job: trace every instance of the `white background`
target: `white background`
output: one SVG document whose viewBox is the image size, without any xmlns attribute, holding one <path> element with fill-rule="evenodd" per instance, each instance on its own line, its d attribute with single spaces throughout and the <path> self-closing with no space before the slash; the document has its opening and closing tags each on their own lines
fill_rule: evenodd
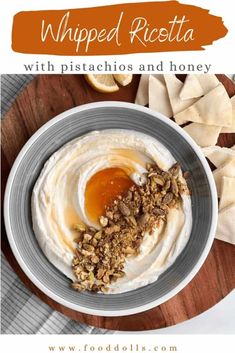
<svg viewBox="0 0 235 353">
<path fill-rule="evenodd" d="M 11 49 L 11 38 L 12 22 L 14 14 L 20 11 L 51 9 L 63 9 L 104 5 L 117 3 L 134 2 L 139 2 L 131 0 L 127 1 L 120 0 L 116 1 L 98 0 L 42 0 L 38 1 L 26 0 L 10 0 L 3 3 L 0 15 L 1 30 L 0 32 L 1 58 L 0 73 L 25 73 L 23 63 L 47 62 L 48 60 L 58 65 L 56 73 L 60 73 L 60 63 L 80 62 L 93 63 L 101 63 L 108 58 L 110 63 L 115 61 L 127 64 L 131 62 L 134 66 L 134 72 L 138 73 L 138 67 L 139 63 L 156 63 L 162 60 L 166 63 L 166 72 L 169 72 L 167 63 L 172 60 L 177 64 L 187 64 L 191 63 L 198 64 L 212 64 L 211 72 L 217 73 L 234 72 L 235 70 L 234 50 L 235 46 L 235 26 L 233 0 L 225 0 L 221 1 L 217 0 L 181 0 L 180 2 L 194 5 L 209 9 L 211 14 L 222 17 L 226 26 L 230 32 L 223 38 L 217 41 L 212 45 L 207 47 L 205 51 L 183 52 L 176 52 L 148 54 L 136 54 L 104 57 L 100 56 L 94 57 L 71 57 L 40 55 L 32 55 L 15 53 Z M 36 70 L 28 73 L 39 73 Z M 213 30 L 213 28 L 208 28 L 208 31 Z"/>
<path fill-rule="evenodd" d="M 150 336 L 141 334 L 134 336 L 129 334 L 124 336 L 118 335 L 94 335 L 90 336 L 84 335 L 40 335 L 36 336 L 30 335 L 14 335 L 14 338 L 10 340 L 8 336 L 2 336 L 2 347 L 4 347 L 3 353 L 14 353 L 18 352 L 27 353 L 49 353 L 48 345 L 56 347 L 54 351 L 56 353 L 63 351 L 70 352 L 69 346 L 76 346 L 75 352 L 86 352 L 93 353 L 86 348 L 82 349 L 83 345 L 96 347 L 97 349 L 92 352 L 96 353 L 99 352 L 106 353 L 106 350 L 98 350 L 98 346 L 105 347 L 112 344 L 112 347 L 119 345 L 119 351 L 111 350 L 107 352 L 118 352 L 123 353 L 127 352 L 136 353 L 141 353 L 141 348 L 144 344 L 147 348 L 146 352 L 154 353 L 155 352 L 162 352 L 169 353 L 171 345 L 177 347 L 176 353 L 229 353 L 234 351 L 234 340 L 232 336 L 222 336 L 202 335 L 198 336 L 188 335 L 154 335 Z M 131 343 L 135 348 L 138 343 L 139 350 L 135 349 L 122 350 L 122 346 L 130 347 Z M 65 347 L 64 350 L 58 347 Z"/>
</svg>

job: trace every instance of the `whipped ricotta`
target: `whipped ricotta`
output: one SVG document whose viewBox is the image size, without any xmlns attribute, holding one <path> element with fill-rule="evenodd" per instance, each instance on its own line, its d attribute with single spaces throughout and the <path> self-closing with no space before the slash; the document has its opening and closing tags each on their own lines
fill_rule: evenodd
<svg viewBox="0 0 235 353">
<path fill-rule="evenodd" d="M 51 156 L 44 166 L 33 189 L 32 198 L 32 216 L 34 233 L 44 253 L 51 263 L 72 280 L 75 280 L 71 265 L 76 245 L 74 241 L 76 234 L 71 225 L 81 222 L 98 229 L 99 225 L 90 220 L 85 209 L 85 191 L 87 182 L 95 173 L 106 168 L 119 167 L 123 169 L 135 183 L 142 183 L 141 176 L 145 171 L 146 162 L 157 163 L 162 170 L 168 170 L 176 161 L 168 149 L 155 139 L 139 132 L 124 130 L 104 130 L 87 134 L 71 141 L 62 147 Z M 156 281 L 161 273 L 171 266 L 186 244 L 190 236 L 192 224 L 191 199 L 189 195 L 183 194 L 180 206 L 169 211 L 166 223 L 162 223 L 151 236 L 147 232 L 142 243 L 139 255 L 131 259 L 127 259 L 124 270 L 126 275 L 110 285 L 110 293 L 119 293 L 135 289 Z"/>
</svg>

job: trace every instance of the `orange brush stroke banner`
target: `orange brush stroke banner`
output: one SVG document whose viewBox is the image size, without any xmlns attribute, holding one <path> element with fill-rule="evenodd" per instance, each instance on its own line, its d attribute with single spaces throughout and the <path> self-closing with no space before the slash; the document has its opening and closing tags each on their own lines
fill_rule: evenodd
<svg viewBox="0 0 235 353">
<path fill-rule="evenodd" d="M 80 55 L 113 55 L 154 52 L 181 51 L 204 50 L 203 46 L 210 45 L 215 41 L 225 36 L 229 30 L 224 26 L 222 18 L 210 14 L 208 10 L 193 5 L 181 4 L 176 1 L 165 2 L 131 3 L 90 8 L 59 10 L 33 11 L 19 12 L 14 16 L 12 34 L 12 49 L 16 52 L 30 54 Z"/>
</svg>

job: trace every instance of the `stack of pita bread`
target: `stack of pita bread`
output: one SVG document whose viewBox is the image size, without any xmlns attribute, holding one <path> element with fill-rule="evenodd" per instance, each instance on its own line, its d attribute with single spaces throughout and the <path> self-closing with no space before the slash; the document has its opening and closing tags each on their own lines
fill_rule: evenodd
<svg viewBox="0 0 235 353">
<path fill-rule="evenodd" d="M 213 172 L 219 199 L 219 214 L 216 238 L 235 244 L 235 145 L 231 149 L 215 146 L 220 133 L 235 133 L 235 96 L 229 98 L 227 92 L 216 76 L 212 74 L 187 74 L 184 84 L 173 74 L 164 74 L 148 75 L 146 74 L 141 76 L 135 102 L 136 104 L 145 105 L 169 118 L 173 117 L 175 121 L 178 125 L 184 125 L 182 128 L 189 134 L 202 149 L 204 154 L 214 165 L 217 169 Z"/>
</svg>

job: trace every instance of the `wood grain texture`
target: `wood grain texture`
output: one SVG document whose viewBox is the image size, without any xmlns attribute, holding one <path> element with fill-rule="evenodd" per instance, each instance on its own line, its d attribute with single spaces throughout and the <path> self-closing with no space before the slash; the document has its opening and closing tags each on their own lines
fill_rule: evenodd
<svg viewBox="0 0 235 353">
<path fill-rule="evenodd" d="M 122 317 L 101 317 L 83 314 L 64 307 L 48 297 L 37 288 L 27 277 L 21 269 L 13 255 L 7 239 L 2 219 L 2 249 L 11 266 L 25 284 L 29 288 L 42 300 L 56 310 L 72 318 L 94 326 L 115 330 L 150 330 L 170 326 L 194 317 L 215 305 L 235 287 L 235 247 L 222 241 L 215 240 L 207 259 L 201 269 L 191 282 L 179 293 L 167 302 L 151 310 L 139 314 Z M 2 197 L 4 193 L 7 178 L 11 167 L 20 150 L 32 134 L 46 122 L 60 113 L 75 106 L 95 101 L 112 100 L 134 102 L 140 76 L 135 75 L 132 83 L 118 92 L 111 94 L 98 93 L 91 89 L 81 75 L 38 75 L 22 92 L 17 98 L 11 108 L 5 116 L 2 125 Z M 221 134 L 217 143 L 221 146 L 230 147 L 235 144 L 235 134 Z M 230 96 L 235 95 L 235 86 L 225 75 L 218 75 L 219 79 L 225 86 Z M 183 75 L 179 76 L 184 79 Z"/>
</svg>

